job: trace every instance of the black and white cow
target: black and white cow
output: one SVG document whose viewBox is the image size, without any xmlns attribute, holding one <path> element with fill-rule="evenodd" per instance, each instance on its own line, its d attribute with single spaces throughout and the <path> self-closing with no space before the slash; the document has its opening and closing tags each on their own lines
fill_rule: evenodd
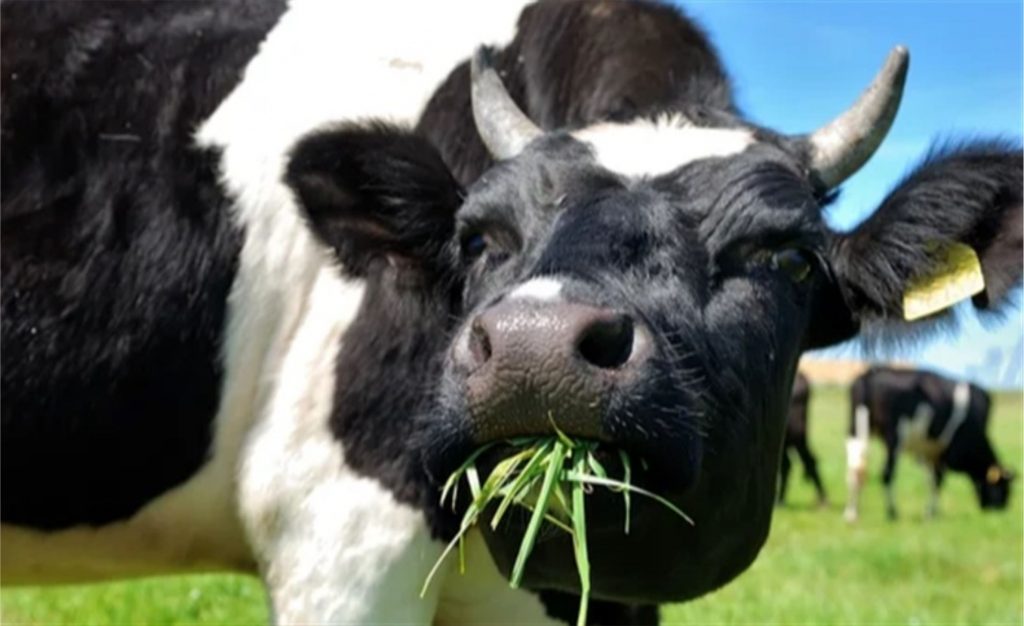
<svg viewBox="0 0 1024 626">
<path fill-rule="evenodd" d="M 866 478 L 868 439 L 873 434 L 885 443 L 887 455 L 882 478 L 885 486 L 887 515 L 894 520 L 897 516 L 894 491 L 895 466 L 900 451 L 912 454 L 929 469 L 932 478 L 930 499 L 927 510 L 929 516 L 937 515 L 939 491 L 946 469 L 966 474 L 974 485 L 981 508 L 1006 508 L 1013 472 L 1000 465 L 986 433 L 991 402 L 988 392 L 969 382 L 952 380 L 927 371 L 875 366 L 853 381 L 850 392 L 851 414 L 847 452 L 848 501 L 844 515 L 849 522 L 859 517 L 859 497 Z"/>
<path fill-rule="evenodd" d="M 402 5 L 400 23 L 389 3 L 294 2 L 290 4 L 3 4 L 3 576 L 6 581 L 70 580 L 216 568 L 260 571 L 280 622 L 539 622 L 572 609 L 577 580 L 568 543 L 556 534 L 538 543 L 525 580 L 544 599 L 503 585 L 520 533 L 519 521 L 469 538 L 467 578 L 447 571 L 420 601 L 419 586 L 454 526 L 454 514 L 437 509 L 437 483 L 479 443 L 550 430 L 549 413 L 566 432 L 642 456 L 635 480 L 672 497 L 697 520 L 693 528 L 635 501 L 632 534 L 622 536 L 622 503 L 597 491 L 588 501 L 594 596 L 608 601 L 592 617 L 611 622 L 650 621 L 656 613 L 632 605 L 690 598 L 722 585 L 750 565 L 767 535 L 788 392 L 799 352 L 881 327 L 900 332 L 901 296 L 907 282 L 934 267 L 930 249 L 964 241 L 980 255 L 988 287 L 976 304 L 994 307 L 1019 280 L 1021 156 L 1012 142 L 974 142 L 935 153 L 891 194 L 873 218 L 848 235 L 826 230 L 819 213 L 837 185 L 868 159 L 894 116 L 906 70 L 906 52 L 899 48 L 856 106 L 816 133 L 786 138 L 741 119 L 719 60 L 701 32 L 673 8 L 645 3 L 561 2 L 529 7 L 512 30 L 519 7 L 487 3 Z M 479 56 L 475 78 L 464 60 L 479 41 L 509 41 L 490 58 Z"/>
<path fill-rule="evenodd" d="M 792 466 L 791 453 L 796 453 L 804 469 L 805 478 L 811 482 L 816 489 L 818 505 L 826 505 L 827 496 L 817 468 L 817 459 L 810 449 L 808 439 L 808 408 L 810 397 L 810 382 L 803 373 L 797 372 L 793 385 L 785 426 L 778 492 L 778 504 L 785 504 L 788 481 Z"/>
</svg>

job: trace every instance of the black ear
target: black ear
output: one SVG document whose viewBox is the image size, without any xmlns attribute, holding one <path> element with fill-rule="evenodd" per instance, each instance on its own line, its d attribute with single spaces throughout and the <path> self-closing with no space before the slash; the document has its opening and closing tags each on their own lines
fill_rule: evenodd
<svg viewBox="0 0 1024 626">
<path fill-rule="evenodd" d="M 977 255 L 985 288 L 972 297 L 976 308 L 995 308 L 1021 280 L 1024 251 L 1022 239 L 1022 181 L 1024 162 L 1020 145 L 1002 141 L 978 141 L 932 149 L 920 165 L 888 195 L 876 212 L 851 233 L 836 236 L 830 252 L 835 290 L 839 291 L 855 327 L 894 330 L 908 329 L 904 307 L 905 296 L 914 297 L 921 285 L 939 286 L 948 281 L 951 264 L 942 257 L 955 252 Z M 949 308 L 927 315 L 928 321 L 939 318 Z M 951 272 L 962 277 L 964 272 Z"/>
<path fill-rule="evenodd" d="M 347 273 L 361 276 L 374 259 L 386 259 L 404 268 L 435 270 L 441 267 L 443 250 L 454 231 L 454 214 L 461 202 L 461 190 L 432 144 L 411 131 L 380 123 L 342 126 L 315 132 L 301 140 L 292 151 L 286 173 L 286 182 L 294 191 L 317 237 L 332 248 Z"/>
</svg>

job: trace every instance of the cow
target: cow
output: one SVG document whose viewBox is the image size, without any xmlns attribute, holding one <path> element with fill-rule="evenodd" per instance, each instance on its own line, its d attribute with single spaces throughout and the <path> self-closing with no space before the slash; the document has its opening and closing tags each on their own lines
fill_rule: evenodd
<svg viewBox="0 0 1024 626">
<path fill-rule="evenodd" d="M 789 475 L 792 467 L 790 452 L 795 452 L 803 465 L 805 476 L 813 485 L 816 491 L 819 506 L 827 505 L 827 496 L 817 469 L 817 459 L 810 449 L 808 442 L 808 408 L 810 396 L 810 383 L 804 374 L 797 372 L 793 385 L 785 427 L 778 493 L 778 504 L 784 505 Z"/>
<path fill-rule="evenodd" d="M 866 478 L 869 436 L 874 435 L 885 443 L 887 454 L 882 479 L 885 487 L 887 517 L 895 520 L 898 515 L 894 494 L 895 462 L 901 452 L 913 455 L 926 467 L 931 476 L 931 491 L 926 513 L 929 517 L 937 516 L 939 493 L 946 470 L 964 473 L 973 483 L 981 509 L 1004 509 L 1007 505 L 1014 472 L 1000 464 L 986 432 L 991 404 L 990 394 L 973 383 L 948 379 L 930 371 L 874 366 L 853 381 L 850 391 L 851 414 L 847 445 L 847 475 L 848 499 L 844 514 L 845 519 L 852 522 L 858 520 L 860 494 Z"/>
<path fill-rule="evenodd" d="M 632 533 L 622 535 L 622 502 L 598 490 L 587 498 L 595 624 L 655 621 L 654 603 L 690 599 L 726 583 L 750 565 L 768 534 L 788 391 L 799 352 L 867 332 L 903 333 L 901 297 L 907 283 L 939 267 L 929 250 L 963 242 L 979 255 L 986 285 L 974 302 L 995 309 L 1019 279 L 1020 153 L 1012 141 L 978 141 L 938 151 L 890 195 L 875 216 L 848 235 L 827 230 L 819 211 L 877 146 L 894 116 L 906 72 L 907 52 L 899 47 L 856 105 L 817 132 L 788 138 L 741 118 L 722 64 L 702 31 L 674 7 L 642 2 L 555 2 L 520 7 L 409 5 L 399 26 L 390 7 L 315 2 L 289 4 L 26 5 L 4 4 L 3 538 L 5 579 L 63 580 L 203 569 L 255 570 L 266 582 L 277 621 L 315 623 L 546 621 L 570 618 L 579 584 L 565 536 L 544 534 L 527 566 L 523 592 L 504 584 L 521 534 L 520 518 L 470 534 L 463 578 L 450 566 L 419 600 L 423 578 L 457 527 L 457 515 L 438 506 L 439 483 L 478 445 L 522 434 L 565 434 L 596 440 L 611 472 L 619 449 L 639 457 L 634 480 L 669 497 L 694 517 L 693 527 L 634 501 Z M 466 61 L 477 42 L 505 42 Z M 492 464 L 508 449 L 497 445 L 481 462 Z"/>
</svg>

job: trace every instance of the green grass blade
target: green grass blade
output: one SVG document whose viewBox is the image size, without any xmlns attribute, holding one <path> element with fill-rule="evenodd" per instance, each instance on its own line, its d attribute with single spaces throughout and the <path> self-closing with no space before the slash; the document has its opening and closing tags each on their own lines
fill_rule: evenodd
<svg viewBox="0 0 1024 626">
<path fill-rule="evenodd" d="M 630 492 L 631 490 L 631 466 L 628 454 L 624 450 L 619 450 L 619 454 L 623 467 L 623 482 L 627 487 L 623 492 L 625 515 L 624 534 L 628 535 L 630 530 L 631 510 Z"/>
<path fill-rule="evenodd" d="M 590 472 L 602 478 L 607 478 L 608 474 L 602 464 L 597 459 L 592 452 L 586 452 L 586 463 L 589 468 Z"/>
<path fill-rule="evenodd" d="M 579 445 L 571 439 L 562 431 L 558 427 L 554 419 L 553 413 L 549 411 L 548 416 L 549 422 L 556 434 L 557 439 L 569 450 L 572 450 Z"/>
<path fill-rule="evenodd" d="M 547 466 L 538 499 L 521 544 L 511 575 L 510 584 L 513 588 L 517 588 L 521 582 L 525 567 L 526 560 L 532 550 L 547 508 L 548 502 L 556 479 L 561 473 L 567 451 L 565 445 L 560 440 L 555 442 L 547 458 Z"/>
<path fill-rule="evenodd" d="M 565 522 L 550 514 L 551 513 L 546 513 L 544 519 L 556 527 L 570 534 L 573 534 L 573 528 L 565 523 Z"/>
<path fill-rule="evenodd" d="M 443 506 L 448 492 L 453 488 L 457 488 L 457 483 L 470 467 L 473 467 L 477 459 L 481 455 L 495 445 L 494 443 L 488 443 L 475 450 L 449 477 L 443 487 L 440 501 Z M 453 507 L 455 498 L 453 494 Z"/>
<path fill-rule="evenodd" d="M 463 518 L 459 530 L 456 535 L 446 547 L 429 572 L 421 589 L 420 595 L 421 599 L 425 594 L 434 576 L 443 562 L 454 547 L 458 543 L 460 554 L 460 573 L 464 573 L 464 553 L 463 542 L 465 534 L 475 523 L 479 512 L 472 503 Z"/>
<path fill-rule="evenodd" d="M 467 479 L 474 502 L 479 501 L 481 493 L 481 485 L 478 471 L 474 465 L 467 468 L 465 475 Z"/>
<path fill-rule="evenodd" d="M 507 485 L 511 483 L 511 479 L 520 464 L 534 453 L 534 449 L 531 448 L 520 452 L 499 462 L 493 469 L 482 487 L 481 494 L 482 499 L 489 500 Z"/>
<path fill-rule="evenodd" d="M 675 513 L 691 525 L 695 525 L 692 519 L 667 499 L 644 489 L 612 479 L 604 479 L 573 471 L 565 473 L 565 480 L 573 482 L 581 482 L 596 485 L 626 489 L 630 491 L 657 501 Z"/>
<path fill-rule="evenodd" d="M 445 548 L 429 572 L 420 591 L 420 598 L 425 597 L 426 592 L 433 578 L 448 555 L 458 542 L 460 541 L 462 532 L 461 530 Z"/>
<path fill-rule="evenodd" d="M 571 519 L 571 512 L 572 510 L 568 500 L 563 492 L 560 484 L 556 483 L 553 493 L 554 500 L 560 506 L 562 511 L 567 519 Z"/>
<path fill-rule="evenodd" d="M 585 626 L 589 601 L 590 589 L 590 567 L 587 549 L 587 543 L 584 483 L 575 481 L 572 486 L 572 505 L 573 539 L 574 553 L 581 585 L 580 602 L 577 620 L 577 626 Z M 587 471 L 587 459 L 593 455 L 583 449 L 576 449 L 574 456 L 574 466 L 576 472 L 583 473 Z"/>
<path fill-rule="evenodd" d="M 532 489 L 533 484 L 542 472 L 542 465 L 552 445 L 550 441 L 544 443 L 538 448 L 531 448 L 534 453 L 517 477 L 508 485 L 507 491 L 491 521 L 491 527 L 496 529 L 506 511 L 516 498 L 517 494 L 524 496 Z"/>
</svg>

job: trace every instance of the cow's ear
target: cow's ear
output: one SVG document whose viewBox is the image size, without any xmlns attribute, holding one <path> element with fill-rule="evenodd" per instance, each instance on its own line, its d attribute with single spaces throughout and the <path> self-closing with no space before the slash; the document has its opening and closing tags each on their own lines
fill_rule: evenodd
<svg viewBox="0 0 1024 626">
<path fill-rule="evenodd" d="M 334 251 L 344 271 L 356 275 L 364 274 L 374 259 L 385 259 L 401 269 L 432 270 L 442 267 L 444 250 L 454 231 L 454 214 L 461 201 L 462 193 L 434 146 L 411 131 L 380 123 L 336 127 L 315 132 L 301 140 L 292 151 L 286 173 L 286 182 L 294 191 L 315 235 Z"/>
<path fill-rule="evenodd" d="M 975 142 L 934 149 L 885 199 L 877 211 L 852 232 L 836 236 L 829 254 L 833 277 L 831 303 L 838 294 L 850 315 L 840 317 L 841 326 L 857 327 L 882 339 L 914 329 L 933 326 L 923 322 L 943 319 L 954 302 L 970 296 L 978 309 L 996 308 L 1020 282 L 1022 273 L 1022 147 L 1002 141 Z"/>
</svg>

